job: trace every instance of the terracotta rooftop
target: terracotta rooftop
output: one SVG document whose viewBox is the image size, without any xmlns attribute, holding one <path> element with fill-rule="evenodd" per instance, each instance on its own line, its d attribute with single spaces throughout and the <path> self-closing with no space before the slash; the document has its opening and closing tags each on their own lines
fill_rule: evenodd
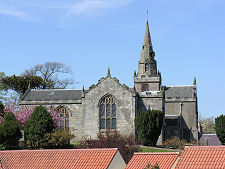
<svg viewBox="0 0 225 169">
<path fill-rule="evenodd" d="M 71 149 L 49 150 L 20 150 L 4 151 L 0 151 L 0 158 L 1 162 L 0 165 L 0 169 L 2 164 L 3 169 L 70 169 L 74 168 L 79 169 L 89 169 L 87 168 L 96 169 L 105 169 L 107 168 L 117 152 L 117 148 L 113 148 L 109 149 Z"/>
<path fill-rule="evenodd" d="M 127 169 L 141 169 L 145 168 L 148 163 L 152 165 L 155 165 L 157 161 L 160 169 L 170 169 L 173 165 L 177 159 L 179 155 L 179 152 L 163 152 L 161 153 L 134 153 L 134 155 L 128 164 L 126 168 Z"/>
<path fill-rule="evenodd" d="M 192 146 L 188 147 L 186 146 L 176 166 L 177 169 L 186 169 L 188 168 L 201 169 L 199 168 L 203 169 L 207 168 L 208 169 L 220 169 L 225 168 L 225 146 Z"/>
</svg>

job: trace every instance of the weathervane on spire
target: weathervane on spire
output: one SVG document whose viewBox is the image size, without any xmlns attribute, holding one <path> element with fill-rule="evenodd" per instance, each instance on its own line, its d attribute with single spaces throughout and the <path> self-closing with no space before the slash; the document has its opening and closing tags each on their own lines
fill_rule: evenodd
<svg viewBox="0 0 225 169">
<path fill-rule="evenodd" d="M 147 21 L 148 19 L 148 8 L 147 10 Z"/>
</svg>

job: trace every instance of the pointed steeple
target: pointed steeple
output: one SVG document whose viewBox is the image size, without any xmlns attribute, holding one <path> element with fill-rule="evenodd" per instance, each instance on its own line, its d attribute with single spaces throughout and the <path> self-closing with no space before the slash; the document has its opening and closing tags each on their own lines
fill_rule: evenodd
<svg viewBox="0 0 225 169">
<path fill-rule="evenodd" d="M 155 54 L 153 50 L 150 34 L 149 30 L 148 19 L 146 24 L 144 40 L 143 42 L 141 56 L 139 63 L 139 68 L 138 75 L 139 77 L 144 75 L 149 76 L 156 76 L 157 74 L 157 64 L 155 59 L 154 58 Z"/>
<path fill-rule="evenodd" d="M 109 66 L 108 69 L 107 77 L 111 77 L 110 70 Z"/>
<path fill-rule="evenodd" d="M 142 62 L 146 62 L 153 61 L 154 59 L 155 54 L 153 50 L 151 39 L 150 33 L 149 31 L 148 18 L 147 21 L 145 30 L 145 34 L 143 43 L 142 48 L 141 57 L 140 61 Z"/>
<path fill-rule="evenodd" d="M 145 31 L 145 34 L 143 44 L 143 49 L 144 47 L 145 46 L 146 46 L 150 48 L 152 51 L 152 46 L 150 34 L 149 30 L 148 19 L 147 20 Z"/>
</svg>

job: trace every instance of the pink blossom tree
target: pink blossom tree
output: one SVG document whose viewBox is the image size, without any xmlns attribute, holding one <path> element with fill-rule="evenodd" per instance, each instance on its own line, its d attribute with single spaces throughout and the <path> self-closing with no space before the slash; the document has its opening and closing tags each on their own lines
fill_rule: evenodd
<svg viewBox="0 0 225 169">
<path fill-rule="evenodd" d="M 17 120 L 20 124 L 23 129 L 24 127 L 24 126 L 27 120 L 29 120 L 31 115 L 32 114 L 34 109 L 37 106 L 20 106 L 19 108 L 17 107 L 16 106 L 13 102 L 10 102 L 6 104 L 4 112 L 5 110 L 6 114 L 8 112 L 12 112 L 15 116 Z M 48 113 L 49 111 L 51 115 L 54 123 L 54 127 L 56 128 L 59 128 L 60 121 L 60 117 L 59 119 L 58 113 L 55 108 L 48 108 Z M 0 124 L 2 120 L 0 117 Z"/>
<path fill-rule="evenodd" d="M 55 108 L 48 108 L 48 113 L 49 111 L 51 115 L 54 123 L 54 127 L 57 129 L 59 128 L 60 124 L 60 118 L 58 113 Z"/>
</svg>

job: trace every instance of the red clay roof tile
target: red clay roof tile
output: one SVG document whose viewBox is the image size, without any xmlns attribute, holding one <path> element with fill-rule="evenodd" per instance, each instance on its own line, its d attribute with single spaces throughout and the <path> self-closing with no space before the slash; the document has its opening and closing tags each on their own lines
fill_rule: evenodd
<svg viewBox="0 0 225 169">
<path fill-rule="evenodd" d="M 145 168 L 148 163 L 152 165 L 155 165 L 156 161 L 161 169 L 170 169 L 178 157 L 179 156 L 179 152 L 163 152 L 161 153 L 134 153 L 134 155 L 128 164 L 126 168 L 127 169 L 141 169 Z"/>
<path fill-rule="evenodd" d="M 48 150 L 20 150 L 4 151 L 0 151 L 0 158 L 2 161 L 3 169 L 59 169 L 66 168 L 70 169 L 74 168 L 79 169 L 89 169 L 87 168 L 96 169 L 106 169 L 114 157 L 117 151 L 117 148 L 111 148 L 109 149 L 70 149 Z"/>
<path fill-rule="evenodd" d="M 225 168 L 225 146 L 186 146 L 176 166 L 177 169 L 192 169 L 190 168 L 199 169 L 203 169 L 207 168 L 216 169 L 220 169 Z"/>
</svg>

